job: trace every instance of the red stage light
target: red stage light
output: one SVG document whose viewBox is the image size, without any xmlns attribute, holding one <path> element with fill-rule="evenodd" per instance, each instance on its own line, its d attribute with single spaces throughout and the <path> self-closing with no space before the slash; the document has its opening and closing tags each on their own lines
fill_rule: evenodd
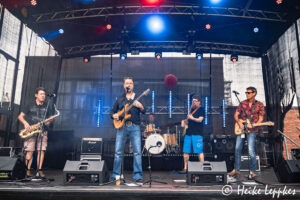
<svg viewBox="0 0 300 200">
<path fill-rule="evenodd" d="M 37 1 L 36 0 L 32 0 L 30 1 L 32 6 L 36 6 L 37 5 Z"/>
<path fill-rule="evenodd" d="M 107 30 L 109 30 L 113 27 L 112 26 L 111 24 L 107 24 L 106 27 Z"/>
<path fill-rule="evenodd" d="M 160 5 L 162 2 L 162 0 L 144 0 L 144 4 L 151 5 Z"/>
</svg>

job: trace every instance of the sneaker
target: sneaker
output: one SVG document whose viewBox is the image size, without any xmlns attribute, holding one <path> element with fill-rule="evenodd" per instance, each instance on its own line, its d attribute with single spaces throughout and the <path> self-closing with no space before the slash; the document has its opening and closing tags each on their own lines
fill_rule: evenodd
<svg viewBox="0 0 300 200">
<path fill-rule="evenodd" d="M 250 171 L 250 173 L 252 177 L 253 178 L 257 177 L 257 173 L 256 175 L 253 171 Z M 244 176 L 247 177 L 249 176 L 249 173 L 248 173 Z"/>
<path fill-rule="evenodd" d="M 232 171 L 227 174 L 230 176 L 240 175 L 240 171 L 239 171 L 235 169 L 232 170 Z"/>
<path fill-rule="evenodd" d="M 33 176 L 30 169 L 29 168 L 26 172 L 26 176 L 28 177 L 32 177 Z"/>
<path fill-rule="evenodd" d="M 143 184 L 143 180 L 141 179 L 137 179 L 136 181 L 135 179 L 135 184 L 139 186 L 142 186 Z"/>
<path fill-rule="evenodd" d="M 45 176 L 44 172 L 41 170 L 38 171 L 40 177 L 44 178 Z"/>
</svg>

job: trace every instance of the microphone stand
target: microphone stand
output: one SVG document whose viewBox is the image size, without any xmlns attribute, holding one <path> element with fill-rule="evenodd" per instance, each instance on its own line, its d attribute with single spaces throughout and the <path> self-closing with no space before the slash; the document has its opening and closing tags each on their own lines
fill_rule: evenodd
<svg viewBox="0 0 300 200">
<path fill-rule="evenodd" d="M 148 162 L 149 166 L 148 164 L 149 176 L 149 180 L 145 182 L 144 183 L 144 184 L 148 184 L 149 182 L 149 186 L 151 189 L 152 185 L 152 182 L 154 182 L 162 184 L 168 184 L 165 182 L 154 180 L 153 181 L 152 176 L 151 163 L 150 154 L 149 150 L 154 147 L 161 147 L 158 145 L 154 145 L 156 146 L 150 146 L 147 150 L 148 154 L 147 152 Z"/>
<path fill-rule="evenodd" d="M 241 138 L 245 138 L 247 143 L 247 145 L 249 145 L 248 140 L 248 124 L 246 119 L 244 123 L 243 121 L 244 128 L 244 132 L 241 136 Z M 247 171 L 249 172 L 248 176 L 248 180 L 253 180 L 253 179 L 250 168 L 250 157 L 249 146 L 247 149 L 248 162 L 248 166 L 249 170 Z M 245 114 L 247 120 L 248 118 L 252 127 L 253 127 L 253 125 L 246 112 L 243 106 L 241 106 L 241 107 Z M 240 106 L 241 104 L 241 102 L 238 96 L 239 93 L 237 92 L 233 92 L 235 95 L 239 103 Z M 247 135 L 246 139 L 245 137 L 245 135 Z"/>
</svg>

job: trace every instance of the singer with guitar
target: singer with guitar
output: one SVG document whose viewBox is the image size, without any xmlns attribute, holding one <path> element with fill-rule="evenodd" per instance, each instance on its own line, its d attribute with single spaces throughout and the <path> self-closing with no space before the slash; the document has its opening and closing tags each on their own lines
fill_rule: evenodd
<svg viewBox="0 0 300 200">
<path fill-rule="evenodd" d="M 182 127 L 187 128 L 185 131 L 186 133 L 184 139 L 183 149 L 184 157 L 184 169 L 180 172 L 182 173 L 186 173 L 187 169 L 187 165 L 189 158 L 189 154 L 193 152 L 198 154 L 198 157 L 200 162 L 204 162 L 203 145 L 203 126 L 204 112 L 200 104 L 200 97 L 196 95 L 194 95 L 192 99 L 192 105 L 190 109 L 190 113 L 188 115 L 186 120 L 182 120 L 181 125 Z"/>
<path fill-rule="evenodd" d="M 142 184 L 142 159 L 141 146 L 140 115 L 141 113 L 145 114 L 145 110 L 143 105 L 138 100 L 141 96 L 137 98 L 135 93 L 133 92 L 134 86 L 133 78 L 125 77 L 123 81 L 123 85 L 125 93 L 116 100 L 111 111 L 111 115 L 114 120 L 114 125 L 117 130 L 115 146 L 113 173 L 112 177 L 117 180 L 119 179 L 121 174 L 123 146 L 123 140 L 126 141 L 127 134 L 129 137 L 132 145 L 133 151 L 133 168 L 134 172 L 133 177 L 137 184 Z M 123 130 L 125 129 L 124 138 L 123 137 Z M 124 129 L 123 126 L 127 126 Z M 124 111 L 124 107 L 126 108 Z"/>
<path fill-rule="evenodd" d="M 244 130 L 244 126 L 243 121 L 248 121 L 248 127 L 249 132 L 247 136 L 248 142 L 248 150 L 250 157 L 250 172 L 253 178 L 257 177 L 256 172 L 256 161 L 255 142 L 256 134 L 258 131 L 258 127 L 255 125 L 262 123 L 265 114 L 264 107 L 263 103 L 255 99 L 257 92 L 256 88 L 252 87 L 248 87 L 245 92 L 247 99 L 242 101 L 236 110 L 234 116 L 235 121 L 241 130 Z M 236 140 L 235 153 L 235 163 L 234 168 L 228 175 L 232 176 L 241 174 L 240 173 L 241 159 L 241 155 L 244 142 L 245 138 L 245 134 L 244 133 L 240 134 L 237 134 Z"/>
</svg>

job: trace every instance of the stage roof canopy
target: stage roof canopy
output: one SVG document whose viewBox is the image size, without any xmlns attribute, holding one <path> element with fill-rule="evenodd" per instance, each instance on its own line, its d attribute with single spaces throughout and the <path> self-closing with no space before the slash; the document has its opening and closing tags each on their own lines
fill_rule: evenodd
<svg viewBox="0 0 300 200">
<path fill-rule="evenodd" d="M 300 0 L 222 0 L 218 3 L 213 4 L 211 0 L 162 0 L 155 4 L 156 0 L 37 0 L 37 5 L 33 6 L 19 3 L 26 0 L 3 0 L 0 2 L 29 27 L 49 41 L 62 56 L 70 57 L 127 52 L 152 52 L 156 51 L 169 52 L 186 52 L 219 53 L 245 55 L 259 57 L 300 17 Z M 162 18 L 162 33 L 152 33 L 148 30 L 149 18 L 154 15 Z M 55 34 L 59 29 L 63 29 L 63 34 Z M 111 24 L 111 29 L 107 31 L 107 24 Z"/>
</svg>

